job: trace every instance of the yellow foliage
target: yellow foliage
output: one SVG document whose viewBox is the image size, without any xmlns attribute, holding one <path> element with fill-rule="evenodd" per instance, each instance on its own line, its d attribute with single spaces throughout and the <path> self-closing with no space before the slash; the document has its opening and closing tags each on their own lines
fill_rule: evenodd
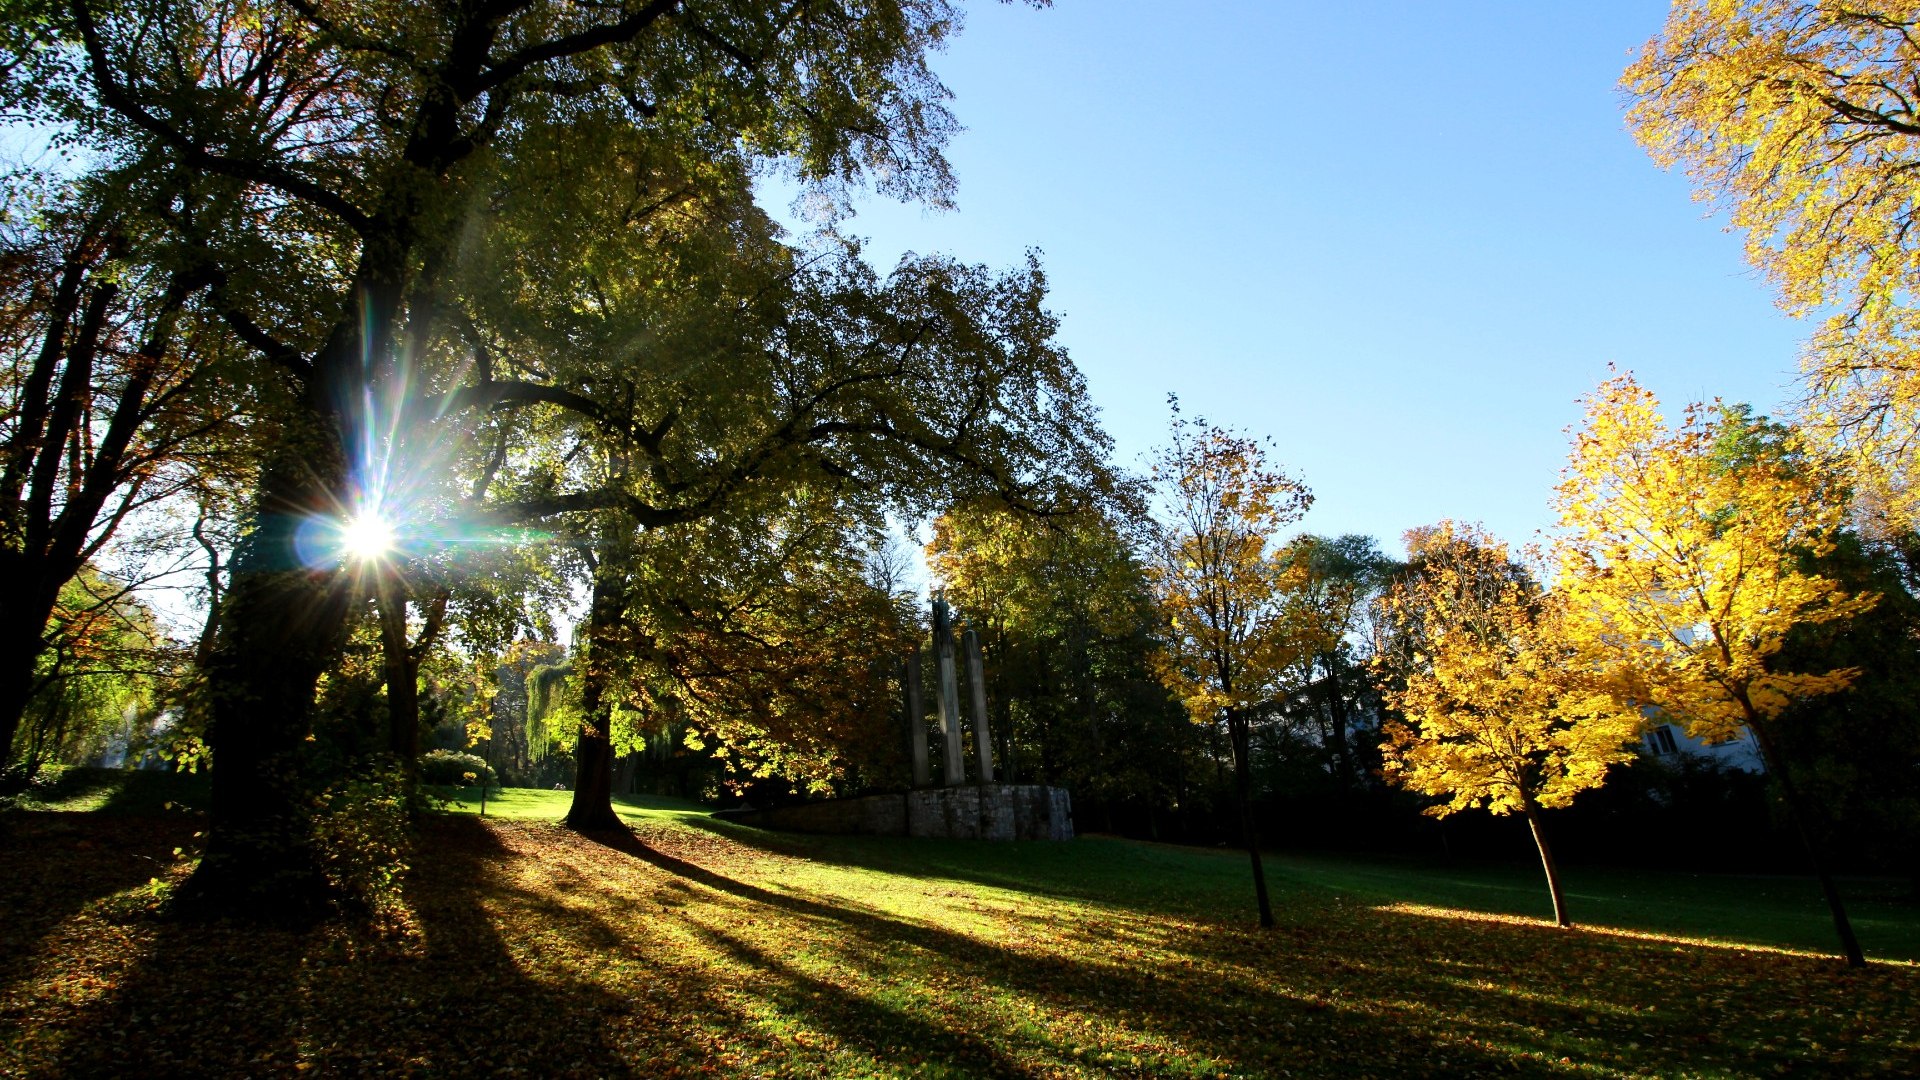
<svg viewBox="0 0 1920 1080">
<path fill-rule="evenodd" d="M 1411 790 L 1449 800 L 1426 811 L 1437 816 L 1482 806 L 1498 815 L 1567 805 L 1578 792 L 1601 784 L 1610 765 L 1627 760 L 1642 718 L 1605 692 L 1568 644 L 1559 596 L 1545 593 L 1511 558 L 1505 545 L 1475 526 L 1445 523 L 1408 534 L 1413 568 L 1384 599 L 1388 615 L 1411 648 L 1389 661 L 1386 698 L 1402 719 L 1387 723 L 1383 770 L 1390 780 Z"/>
<path fill-rule="evenodd" d="M 1830 464 L 1789 432 L 1773 443 L 1742 445 L 1752 426 L 1737 411 L 1689 405 L 1678 428 L 1667 427 L 1653 395 L 1624 374 L 1603 384 L 1587 400 L 1586 420 L 1556 494 L 1560 523 L 1556 562 L 1568 600 L 1568 630 L 1589 662 L 1606 671 L 1616 693 L 1664 709 L 1698 738 L 1718 742 L 1773 716 L 1794 700 L 1844 689 L 1857 674 L 1849 668 L 1811 674 L 1771 671 L 1767 665 L 1794 626 L 1843 620 L 1875 603 L 1872 595 L 1849 596 L 1833 581 L 1800 569 L 1800 560 L 1829 552 L 1848 509 Z"/>
<path fill-rule="evenodd" d="M 1684 166 L 1703 197 L 1723 207 L 1746 236 L 1747 257 L 1778 284 L 1784 308 L 1797 315 L 1832 309 L 1807 354 L 1806 372 L 1816 407 L 1811 418 L 1816 432 L 1852 450 L 1878 509 L 1897 527 L 1911 527 L 1920 508 L 1913 450 L 1920 427 L 1920 314 L 1914 310 L 1913 286 L 1920 268 L 1920 161 L 1915 136 L 1920 134 L 1920 2 L 1891 0 L 1845 5 L 1797 0 L 1683 0 L 1675 5 L 1661 36 L 1646 45 L 1621 82 L 1634 99 L 1628 122 L 1658 163 Z"/>
<path fill-rule="evenodd" d="M 1281 527 L 1298 520 L 1312 500 L 1306 486 L 1267 466 L 1260 443 L 1198 421 L 1182 422 L 1176 413 L 1172 442 L 1154 463 L 1153 476 L 1162 493 L 1165 516 L 1150 568 L 1156 599 L 1168 631 L 1164 651 L 1155 658 L 1156 675 L 1183 702 L 1194 721 L 1205 723 L 1272 698 L 1282 674 L 1310 644 L 1293 624 L 1285 599 L 1307 574 L 1306 566 L 1280 557 L 1273 544 Z"/>
<path fill-rule="evenodd" d="M 1034 634 L 1069 611 L 1086 620 L 1091 632 L 1112 637 L 1127 634 L 1139 615 L 1134 603 L 1139 572 L 1117 524 L 1095 512 L 1040 519 L 989 502 L 958 504 L 934 520 L 925 556 L 935 582 L 959 608 L 963 620 L 981 630 Z"/>
</svg>

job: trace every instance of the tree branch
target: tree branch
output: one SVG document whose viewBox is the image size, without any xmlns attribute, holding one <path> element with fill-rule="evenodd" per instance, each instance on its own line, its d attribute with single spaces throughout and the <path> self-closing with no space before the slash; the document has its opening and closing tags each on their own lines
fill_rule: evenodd
<svg viewBox="0 0 1920 1080">
<path fill-rule="evenodd" d="M 338 193 L 286 169 L 266 162 L 253 162 L 211 152 L 141 106 L 111 74 L 112 66 L 85 0 L 72 0 L 71 9 L 82 37 L 90 75 L 104 105 L 180 154 L 187 162 L 214 173 L 268 186 L 335 216 L 358 234 L 365 235 L 373 225 L 371 217 Z"/>
<path fill-rule="evenodd" d="M 551 40 L 524 49 L 488 67 L 487 71 L 463 89 L 463 96 L 469 99 L 497 88 L 531 68 L 548 61 L 587 52 L 603 46 L 631 41 L 661 19 L 676 12 L 680 6 L 680 0 L 654 0 L 640 9 L 615 22 Z"/>
</svg>

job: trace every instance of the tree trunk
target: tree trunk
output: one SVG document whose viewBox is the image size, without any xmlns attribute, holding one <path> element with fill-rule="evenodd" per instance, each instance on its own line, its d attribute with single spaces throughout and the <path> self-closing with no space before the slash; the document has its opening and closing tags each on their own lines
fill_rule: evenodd
<svg viewBox="0 0 1920 1080">
<path fill-rule="evenodd" d="M 1341 788 L 1353 785 L 1355 779 L 1347 733 L 1348 714 L 1334 658 L 1329 656 L 1324 664 L 1327 673 L 1323 681 L 1330 725 L 1329 732 L 1333 743 Z"/>
<path fill-rule="evenodd" d="M 1248 723 L 1236 710 L 1230 709 L 1227 714 L 1227 722 L 1233 750 L 1237 800 L 1243 843 L 1250 858 L 1260 923 L 1263 928 L 1272 928 L 1275 922 L 1270 903 L 1251 806 L 1250 749 L 1250 735 Z"/>
<path fill-rule="evenodd" d="M 1766 766 L 1778 782 L 1791 821 L 1824 894 L 1846 963 L 1851 967 L 1863 967 L 1866 963 L 1862 949 L 1855 935 L 1836 884 L 1825 865 L 1807 825 L 1807 813 L 1801 797 L 1788 772 L 1785 761 L 1779 756 L 1764 726 L 1749 707 L 1749 727 L 1761 749 Z"/>
<path fill-rule="evenodd" d="M 1564 928 L 1572 926 L 1566 911 L 1564 896 L 1558 870 L 1548 843 L 1538 807 L 1529 798 L 1524 801 L 1524 812 L 1539 854 L 1548 885 L 1556 924 Z"/>
<path fill-rule="evenodd" d="M 201 914 L 302 918 L 312 914 L 325 896 L 324 880 L 311 841 L 304 754 L 316 684 L 341 649 L 352 599 L 345 576 L 335 568 L 307 569 L 295 544 L 301 522 L 334 511 L 333 493 L 344 488 L 344 461 L 335 424 L 290 425 L 264 473 L 252 528 L 235 552 L 217 640 L 206 672 L 210 710 L 208 737 L 214 756 L 208 836 L 204 856 L 179 896 L 186 909 Z"/>
<path fill-rule="evenodd" d="M 576 748 L 576 783 L 569 811 L 565 819 L 567 826 L 577 831 L 600 831 L 620 828 L 621 822 L 611 806 L 612 782 L 612 751 L 610 741 L 603 730 L 583 722 Z M 588 693 L 583 685 L 582 699 L 583 709 L 588 703 Z M 592 696 L 596 708 L 602 695 L 596 692 Z M 605 710 L 598 711 L 601 724 L 606 720 Z"/>
<path fill-rule="evenodd" d="M 618 829 L 622 824 L 612 807 L 613 759 L 610 737 L 611 711 L 605 699 L 623 606 L 616 558 L 604 553 L 596 566 L 588 617 L 584 627 L 586 646 L 581 668 L 581 708 L 583 717 L 576 748 L 576 782 L 565 824 L 579 832 Z"/>
<path fill-rule="evenodd" d="M 52 605 L 43 613 L 36 596 L 32 602 L 8 603 L 4 613 L 5 624 L 0 626 L 0 772 L 13 762 L 12 747 L 35 687 L 35 668 L 44 644 L 43 636 Z"/>
<path fill-rule="evenodd" d="M 449 594 L 442 588 L 425 605 L 425 623 L 418 641 L 408 638 L 408 599 L 392 571 L 377 569 L 376 601 L 381 631 L 383 661 L 388 698 L 389 750 L 402 766 L 404 788 L 409 798 L 417 788 L 421 738 L 419 676 L 422 659 L 430 653 L 444 624 Z"/>
<path fill-rule="evenodd" d="M 1209 724 L 1209 750 L 1215 766 L 1217 787 L 1224 789 L 1228 786 L 1225 774 L 1227 758 L 1237 755 L 1237 748 L 1233 747 L 1231 733 L 1227 732 L 1228 751 L 1223 752 L 1221 745 L 1222 728 L 1216 724 Z"/>
<path fill-rule="evenodd" d="M 407 632 L 407 601 L 387 572 L 376 569 L 379 580 L 376 590 L 376 603 L 381 631 L 382 653 L 388 703 L 389 751 L 400 763 L 409 795 L 415 788 L 420 750 L 418 672 Z"/>
<path fill-rule="evenodd" d="M 128 446 L 142 422 L 161 356 L 171 336 L 174 315 L 193 289 L 177 274 L 161 300 L 157 321 L 140 347 L 148 362 L 134 366 L 120 386 L 104 430 L 97 430 L 83 405 L 98 390 L 94 363 L 119 285 L 97 283 L 80 313 L 82 280 L 95 266 L 76 260 L 67 266 L 38 355 L 10 407 L 14 409 L 4 465 L 0 470 L 0 511 L 5 515 L 6 551 L 0 554 L 0 577 L 13 596 L 0 612 L 0 761 L 0 771 L 11 762 L 12 745 L 36 687 L 34 673 L 62 587 L 83 569 L 97 528 L 114 526 L 102 518 L 110 498 L 133 482 L 125 470 Z M 83 466 L 76 439 L 84 435 L 91 457 Z M 82 317 L 70 341 L 65 330 L 76 312 Z M 54 374 L 64 358 L 56 393 Z"/>
</svg>

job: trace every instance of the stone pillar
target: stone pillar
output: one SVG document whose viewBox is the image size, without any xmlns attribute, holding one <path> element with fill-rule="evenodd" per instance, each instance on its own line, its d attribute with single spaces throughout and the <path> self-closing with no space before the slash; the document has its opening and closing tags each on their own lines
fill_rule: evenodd
<svg viewBox="0 0 1920 1080">
<path fill-rule="evenodd" d="M 972 722 L 977 758 L 976 782 L 989 785 L 994 779 L 982 653 L 977 633 L 969 627 L 962 637 L 968 671 Z"/>
<path fill-rule="evenodd" d="M 934 639 L 938 684 L 937 688 L 941 727 L 944 737 L 944 785 L 953 786 L 964 784 L 964 764 L 959 712 L 955 651 L 948 607 L 942 594 L 936 593 L 933 601 Z"/>
<path fill-rule="evenodd" d="M 912 783 L 915 788 L 926 788 L 930 783 L 928 736 L 923 705 L 920 650 L 916 648 L 902 664 L 902 680 L 906 709 L 905 728 L 912 764 Z"/>
</svg>

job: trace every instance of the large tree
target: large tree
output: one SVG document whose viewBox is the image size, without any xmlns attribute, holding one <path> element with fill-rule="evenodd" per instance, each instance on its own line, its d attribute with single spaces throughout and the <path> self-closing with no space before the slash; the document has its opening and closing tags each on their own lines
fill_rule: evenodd
<svg viewBox="0 0 1920 1080">
<path fill-rule="evenodd" d="M 1105 440 L 1093 423 L 1079 375 L 1052 339 L 1055 322 L 1044 306 L 1044 278 L 1035 265 L 1003 275 L 937 258 L 909 258 L 883 278 L 847 251 L 828 251 L 754 289 L 721 330 L 744 339 L 686 353 L 683 372 L 633 387 L 630 398 L 652 426 L 606 453 L 598 486 L 557 492 L 565 478 L 536 473 L 521 505 L 545 512 L 570 506 L 600 509 L 615 533 L 678 527 L 720 515 L 730 508 L 775 504 L 788 493 L 839 494 L 868 509 L 925 510 L 942 501 L 987 493 L 1037 511 L 1081 498 L 1075 489 L 1103 483 Z M 593 741 L 582 741 L 580 792 L 599 791 L 608 758 Z M 578 823 L 612 818 L 597 805 L 576 805 Z M 716 331 L 704 318 L 690 332 L 709 339 Z M 617 328 L 626 313 L 610 304 L 606 318 Z M 591 615 L 584 630 L 591 639 L 601 624 Z M 612 618 L 624 603 L 599 609 Z M 603 565 L 596 575 L 629 570 Z"/>
<path fill-rule="evenodd" d="M 1920 510 L 1920 457 L 1920 308 L 1915 305 L 1920 273 L 1920 91 L 1920 9 L 1906 0 L 1681 0 L 1674 4 L 1662 33 L 1644 47 L 1621 81 L 1632 98 L 1628 124 L 1660 164 L 1684 166 L 1702 197 L 1723 208 L 1746 235 L 1747 257 L 1777 284 L 1781 304 L 1792 314 L 1825 316 L 1807 354 L 1806 369 L 1816 426 L 1857 450 L 1863 489 L 1894 531 L 1910 531 Z"/>
<path fill-rule="evenodd" d="M 194 301 L 209 284 L 202 273 L 172 253 L 148 216 L 98 185 L 31 174 L 9 178 L 0 217 L 0 461 L 0 580 L 9 581 L 7 601 L 0 605 L 0 768 L 4 768 L 21 716 L 50 670 L 43 653 L 59 638 L 54 615 L 69 584 L 104 555 L 129 521 L 181 494 L 194 483 L 193 455 L 213 449 L 231 426 L 206 393 L 220 351 Z"/>
<path fill-rule="evenodd" d="M 1197 723 L 1225 723 L 1231 747 L 1242 840 L 1250 859 L 1261 926 L 1270 928 L 1274 922 L 1253 818 L 1250 762 L 1252 710 L 1276 697 L 1301 650 L 1312 647 L 1289 616 L 1285 598 L 1302 569 L 1279 557 L 1279 531 L 1300 518 L 1312 499 L 1305 485 L 1268 465 L 1263 443 L 1197 419 L 1185 420 L 1175 407 L 1169 443 L 1158 451 L 1152 470 L 1161 520 L 1150 569 L 1166 630 L 1162 677 Z"/>
<path fill-rule="evenodd" d="M 1330 754 L 1326 766 L 1337 790 L 1353 785 L 1360 774 L 1348 736 L 1357 711 L 1355 705 L 1369 692 L 1364 656 L 1356 653 L 1365 646 L 1364 628 L 1371 604 L 1383 588 L 1393 564 L 1370 537 L 1352 534 L 1337 537 L 1301 536 L 1287 546 L 1281 558 L 1296 571 L 1286 601 L 1305 645 L 1296 661 L 1296 688 L 1302 705 L 1316 716 L 1318 741 Z"/>
<path fill-rule="evenodd" d="M 883 191 L 943 201 L 951 182 L 939 149 L 952 123 L 924 59 L 956 23 L 946 3 L 885 1 L 852 7 L 752 0 L 660 0 L 587 6 L 526 0 L 418 5 L 176 0 L 128 5 L 42 0 L 8 27 L 7 102 L 63 129 L 106 176 L 171 214 L 170 227 L 199 260 L 227 334 L 257 350 L 284 396 L 208 664 L 217 770 L 211 832 L 188 895 L 212 905 L 245 910 L 262 887 L 290 903 L 316 894 L 297 775 L 316 681 L 338 650 L 356 589 L 340 568 L 334 541 L 349 519 L 385 512 L 390 500 L 367 480 L 368 452 L 395 425 L 435 419 L 456 437 L 480 410 L 546 409 L 600 435 L 618 463 L 585 488 L 532 490 L 490 520 L 617 508 L 631 526 L 650 527 L 711 513 L 743 485 L 801 460 L 832 468 L 832 455 L 787 452 L 838 434 L 916 445 L 981 466 L 992 463 L 894 415 L 829 416 L 803 408 L 739 438 L 722 413 L 689 424 L 670 393 L 734 359 L 766 352 L 763 337 L 710 342 L 580 334 L 578 320 L 545 321 L 555 309 L 595 315 L 608 305 L 735 309 L 755 296 L 704 288 L 675 272 L 638 295 L 605 288 L 596 276 L 637 251 L 687 251 L 712 266 L 711 244 L 731 244 L 768 284 L 770 229 L 751 208 L 750 174 L 769 159 L 820 185 L 875 181 Z M 715 469 L 636 486 L 670 438 Z M 764 365 L 727 382 L 737 399 L 778 400 L 789 387 Z M 528 270 L 545 254 L 569 257 L 527 293 L 524 274 L 489 276 L 475 269 L 523 255 Z M 991 443 L 978 407 L 956 421 Z M 612 209 L 620 227 L 584 237 Z M 644 330 L 628 321 L 601 320 L 601 329 Z M 812 398 L 850 388 L 806 386 Z"/>
<path fill-rule="evenodd" d="M 1845 689 L 1858 674 L 1851 668 L 1797 671 L 1772 662 L 1796 628 L 1839 623 L 1872 606 L 1874 596 L 1853 594 L 1807 566 L 1831 553 L 1847 515 L 1846 495 L 1830 466 L 1798 440 L 1754 438 L 1753 419 L 1740 409 L 1690 406 L 1678 425 L 1668 426 L 1653 395 L 1624 374 L 1605 383 L 1587 399 L 1586 419 L 1557 492 L 1559 586 L 1567 594 L 1567 629 L 1588 661 L 1609 674 L 1621 698 L 1659 709 L 1697 738 L 1717 743 L 1751 731 L 1805 844 L 1850 964 L 1864 962 L 1833 880 L 1812 841 L 1806 805 L 1780 752 L 1775 723 L 1792 703 Z"/>
</svg>

